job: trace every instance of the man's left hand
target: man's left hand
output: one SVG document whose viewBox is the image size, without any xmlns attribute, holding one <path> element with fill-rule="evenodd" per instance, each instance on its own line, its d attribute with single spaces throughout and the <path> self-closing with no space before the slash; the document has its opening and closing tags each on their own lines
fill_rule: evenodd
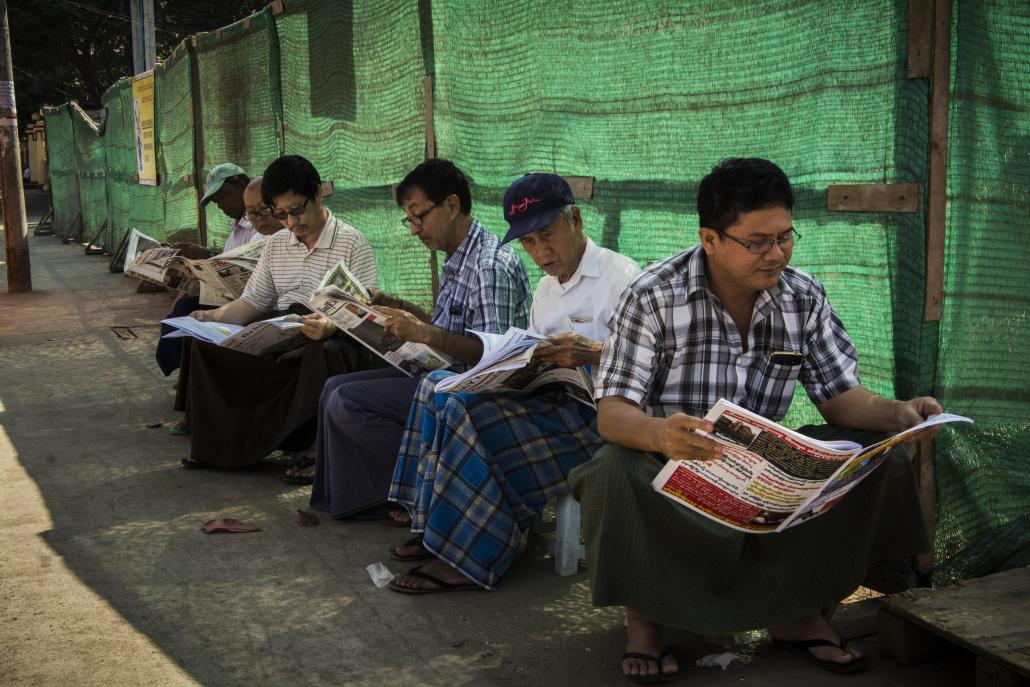
<svg viewBox="0 0 1030 687">
<path fill-rule="evenodd" d="M 546 340 L 552 345 L 536 347 L 532 358 L 536 361 L 552 363 L 560 367 L 571 368 L 599 363 L 603 343 L 598 341 L 593 341 L 574 332 L 567 332 L 550 337 Z"/>
<path fill-rule="evenodd" d="M 429 344 L 433 327 L 407 311 L 377 305 L 376 310 L 389 317 L 383 325 L 388 333 L 404 341 Z"/>
<path fill-rule="evenodd" d="M 192 260 L 198 260 L 210 258 L 211 253 L 208 248 L 192 243 L 173 243 L 170 247 L 177 249 L 182 256 Z"/>
<path fill-rule="evenodd" d="M 943 409 L 939 402 L 931 396 L 914 398 L 906 402 L 898 402 L 896 409 L 896 421 L 901 428 L 906 429 L 922 422 L 931 416 L 942 413 Z M 906 438 L 905 443 L 931 439 L 937 435 L 940 427 L 932 427 L 923 430 Z"/>
<path fill-rule="evenodd" d="M 301 321 L 302 325 L 299 331 L 309 338 L 316 341 L 320 341 L 329 338 L 337 329 L 334 323 L 326 316 L 322 313 L 314 313 L 301 316 Z"/>
</svg>

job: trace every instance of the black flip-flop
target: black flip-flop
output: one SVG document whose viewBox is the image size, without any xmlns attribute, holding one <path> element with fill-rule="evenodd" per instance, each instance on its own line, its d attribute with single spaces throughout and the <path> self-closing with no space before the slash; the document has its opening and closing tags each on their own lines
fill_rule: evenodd
<svg viewBox="0 0 1030 687">
<path fill-rule="evenodd" d="M 435 558 L 434 554 L 421 547 L 422 541 L 422 536 L 417 536 L 408 540 L 400 547 L 391 547 L 389 554 L 395 560 L 402 562 L 410 562 Z M 414 554 L 402 554 L 398 552 L 398 548 L 414 546 L 419 545 L 422 553 Z"/>
<path fill-rule="evenodd" d="M 282 476 L 285 482 L 297 484 L 309 485 L 313 483 L 313 476 L 292 475 L 287 473 Z M 296 470 L 301 470 L 315 465 L 317 459 L 307 456 L 301 456 L 295 460 L 291 469 Z"/>
<path fill-rule="evenodd" d="M 669 682 L 677 678 L 679 674 L 679 670 L 671 673 L 665 673 L 663 669 L 663 663 L 665 658 L 671 656 L 675 657 L 671 646 L 665 648 L 656 656 L 639 652 L 624 652 L 622 659 L 634 659 L 655 662 L 658 672 L 651 675 L 632 675 L 623 673 L 625 678 L 637 684 L 657 684 Z"/>
<path fill-rule="evenodd" d="M 817 658 L 809 649 L 817 647 L 833 647 L 847 652 L 845 641 L 835 642 L 831 640 L 821 639 L 790 641 L 773 638 L 773 645 L 778 648 L 802 655 L 824 670 L 835 673 L 855 673 L 863 671 L 867 666 L 865 657 L 854 658 L 846 663 L 839 663 L 834 661 Z"/>
<path fill-rule="evenodd" d="M 421 570 L 421 566 L 416 566 L 405 574 L 425 580 L 437 586 L 430 588 L 412 588 L 399 585 L 394 579 L 388 584 L 388 588 L 396 592 L 404 594 L 417 595 L 462 591 L 478 590 L 483 589 L 478 585 L 471 582 L 460 584 L 451 584 Z"/>
</svg>

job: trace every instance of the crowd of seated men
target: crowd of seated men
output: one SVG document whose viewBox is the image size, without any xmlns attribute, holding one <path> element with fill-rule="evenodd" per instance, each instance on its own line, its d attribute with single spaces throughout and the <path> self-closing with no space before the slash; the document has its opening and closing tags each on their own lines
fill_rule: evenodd
<svg viewBox="0 0 1030 687">
<path fill-rule="evenodd" d="M 426 249 L 446 254 L 432 312 L 380 289 L 376 262 L 367 237 L 326 208 L 319 172 L 301 156 L 278 158 L 254 180 L 233 164 L 218 165 L 208 177 L 203 203 L 213 200 L 231 219 L 230 241 L 238 244 L 266 234 L 262 256 L 240 299 L 211 310 L 183 297 L 172 312 L 206 321 L 246 324 L 288 311 L 301 316 L 305 344 L 285 354 L 258 357 L 192 339 L 177 347 L 162 339 L 156 356 L 165 374 L 180 368 L 176 408 L 186 414 L 174 431 L 189 436 L 188 468 L 236 468 L 256 463 L 275 451 L 296 452 L 288 480 L 311 484 L 311 505 L 339 519 L 373 519 L 411 531 L 388 552 L 395 560 L 420 562 L 388 585 L 392 591 L 410 595 L 495 589 L 513 562 L 523 533 L 549 501 L 570 493 L 580 502 L 594 605 L 625 607 L 628 633 L 621 668 L 628 680 L 649 683 L 671 680 L 681 668 L 662 635 L 665 625 L 713 635 L 766 626 L 777 645 L 834 672 L 857 672 L 866 666 L 861 652 L 844 643 L 820 612 L 858 587 L 869 564 L 879 560 L 908 557 L 926 548 L 912 468 L 899 451 L 826 515 L 780 534 L 758 536 L 724 527 L 655 493 L 650 483 L 667 460 L 717 460 L 721 455 L 702 416 L 722 397 L 777 422 L 786 416 L 799 381 L 827 423 L 798 430 L 821 439 L 858 438 L 907 428 L 942 410 L 933 398 L 892 401 L 861 386 L 857 351 L 819 281 L 789 264 L 796 239 L 791 183 L 777 165 L 755 157 L 724 160 L 700 182 L 697 200 L 699 244 L 646 266 L 592 241 L 568 183 L 553 173 L 526 174 L 513 182 L 505 194 L 503 239 L 476 219 L 468 179 L 453 163 L 436 159 L 420 164 L 396 186 L 402 226 Z M 533 356 L 561 367 L 586 368 L 595 386 L 596 410 L 549 386 L 529 395 L 435 391 L 439 381 L 478 363 L 484 344 L 471 331 L 501 334 L 511 327 L 528 328 L 548 340 Z M 368 288 L 390 334 L 404 341 L 423 343 L 455 360 L 452 370 L 414 377 L 382 361 L 307 306 L 325 273 L 340 261 Z M 518 244 L 544 274 L 532 294 Z M 769 358 L 777 350 L 798 353 L 786 364 Z M 210 254 L 203 246 L 185 246 L 192 254 Z"/>
</svg>

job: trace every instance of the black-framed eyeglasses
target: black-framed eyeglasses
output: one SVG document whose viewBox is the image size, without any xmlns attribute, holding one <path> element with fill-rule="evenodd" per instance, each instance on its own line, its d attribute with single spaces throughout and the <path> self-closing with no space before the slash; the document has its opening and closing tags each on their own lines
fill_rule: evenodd
<svg viewBox="0 0 1030 687">
<path fill-rule="evenodd" d="M 746 241 L 735 238 L 724 231 L 718 232 L 723 236 L 730 239 L 739 244 L 751 253 L 757 255 L 761 255 L 771 250 L 774 244 L 778 244 L 781 249 L 791 246 L 796 239 L 800 239 L 801 235 L 792 227 L 788 232 L 775 239 L 769 239 Z"/>
<path fill-rule="evenodd" d="M 290 210 L 271 210 L 270 214 L 276 219 L 282 221 L 286 220 L 288 216 L 299 217 L 304 213 L 307 205 L 310 202 L 311 198 L 306 198 L 304 202 L 301 206 L 289 209 Z"/>
<path fill-rule="evenodd" d="M 421 226 L 424 220 L 433 210 L 442 206 L 442 204 L 438 203 L 425 210 L 413 216 L 406 216 L 400 220 L 405 227 L 409 227 L 414 224 L 415 225 Z"/>
<path fill-rule="evenodd" d="M 269 207 L 265 207 L 254 210 L 248 210 L 244 213 L 249 221 L 257 221 L 265 217 L 273 216 L 274 212 L 273 208 Z"/>
</svg>

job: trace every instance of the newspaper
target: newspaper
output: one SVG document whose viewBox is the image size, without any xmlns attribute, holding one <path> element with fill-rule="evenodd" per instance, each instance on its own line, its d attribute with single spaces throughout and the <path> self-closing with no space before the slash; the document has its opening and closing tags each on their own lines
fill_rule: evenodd
<svg viewBox="0 0 1030 687">
<path fill-rule="evenodd" d="M 181 290 L 189 292 L 194 288 L 186 280 L 196 280 L 199 284 L 200 303 L 204 305 L 221 305 L 237 299 L 242 295 L 246 285 L 260 258 L 266 242 L 266 238 L 260 238 L 241 246 L 208 259 L 192 260 L 177 254 L 166 259 L 163 277 L 166 284 L 172 284 L 177 277 L 182 280 L 177 287 Z"/>
<path fill-rule="evenodd" d="M 912 434 L 928 427 L 950 422 L 973 422 L 969 418 L 946 413 L 940 414 L 885 440 L 866 447 L 847 441 L 823 442 L 797 433 L 723 399 L 716 404 L 704 418 L 714 426 L 714 433 L 699 432 L 722 444 L 723 458 L 713 461 L 685 460 L 668 462 L 651 484 L 656 491 L 711 519 L 737 530 L 755 533 L 779 532 L 823 514 L 883 462 L 888 449 Z"/>
<path fill-rule="evenodd" d="M 342 259 L 324 276 L 317 290 L 321 290 L 334 286 L 362 304 L 370 305 L 372 299 L 370 293 L 364 288 L 360 282 L 348 269 Z"/>
<path fill-rule="evenodd" d="M 435 388 L 440 392 L 460 392 L 529 394 L 544 388 L 560 388 L 568 393 L 576 400 L 595 408 L 592 380 L 584 368 L 563 368 L 552 363 L 533 360 L 533 355 L 538 347 L 550 345 L 545 337 L 512 326 L 502 335 L 471 331 L 483 341 L 484 352 L 478 364 L 466 372 L 441 380 Z"/>
<path fill-rule="evenodd" d="M 161 246 L 144 250 L 136 255 L 131 262 L 127 261 L 124 270 L 125 275 L 163 286 L 167 286 L 165 278 L 165 267 L 169 259 L 176 258 L 180 252 L 176 249 Z"/>
<path fill-rule="evenodd" d="M 447 356 L 421 343 L 407 342 L 392 335 L 384 329 L 384 324 L 388 316 L 333 284 L 316 291 L 310 303 L 312 309 L 325 315 L 341 330 L 397 368 L 410 376 L 418 376 L 440 369 L 448 369 L 454 362 Z M 351 275 L 350 280 L 359 287 L 358 282 Z"/>
<path fill-rule="evenodd" d="M 163 338 L 192 337 L 223 347 L 253 355 L 272 355 L 282 353 L 300 347 L 305 341 L 305 337 L 300 331 L 301 319 L 298 315 L 290 314 L 279 317 L 253 323 L 246 326 L 216 322 L 203 322 L 188 316 L 164 319 L 161 323 L 174 327 L 175 331 L 166 334 Z"/>
</svg>

